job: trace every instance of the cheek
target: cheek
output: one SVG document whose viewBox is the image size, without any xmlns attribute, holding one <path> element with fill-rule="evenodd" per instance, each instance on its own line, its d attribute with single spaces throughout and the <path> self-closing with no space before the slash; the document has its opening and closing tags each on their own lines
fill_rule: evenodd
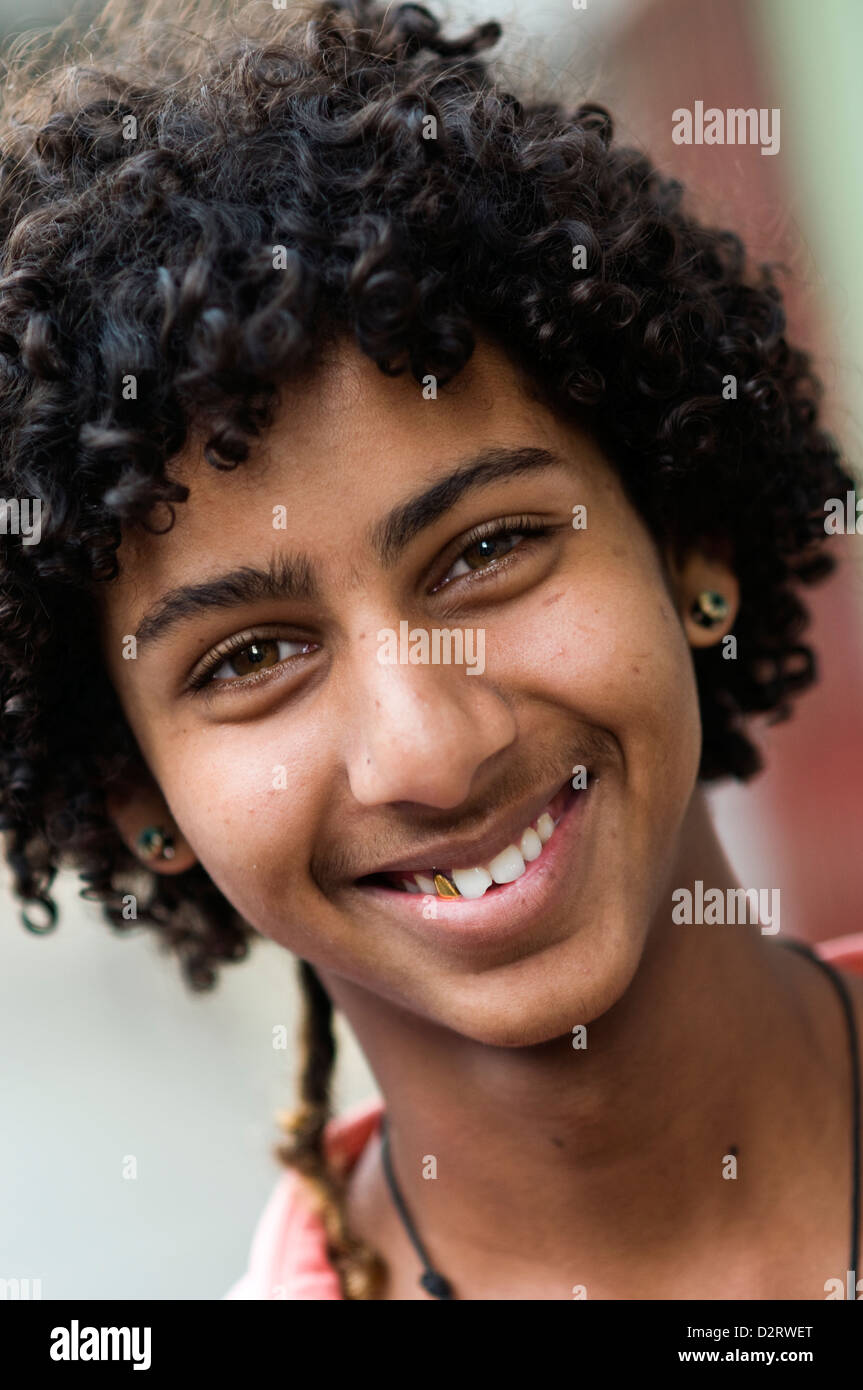
<svg viewBox="0 0 863 1390">
<path fill-rule="evenodd" d="M 264 725 L 212 728 L 178 739 L 175 750 L 165 749 L 157 775 L 177 824 L 210 877 L 238 911 L 254 922 L 271 906 L 274 883 L 282 896 L 300 882 L 311 851 L 310 829 L 317 821 L 312 753 L 315 740 L 298 729 L 289 733 L 283 721 L 265 731 Z"/>
<path fill-rule="evenodd" d="M 689 647 L 660 576 L 605 568 L 601 575 L 551 585 L 497 623 L 490 624 L 486 639 L 486 671 L 501 687 L 530 699 L 542 699 L 552 709 L 569 711 L 585 722 L 611 732 L 621 748 L 628 781 L 661 796 L 660 777 L 671 795 L 688 796 L 698 768 L 701 736 L 697 691 Z"/>
</svg>

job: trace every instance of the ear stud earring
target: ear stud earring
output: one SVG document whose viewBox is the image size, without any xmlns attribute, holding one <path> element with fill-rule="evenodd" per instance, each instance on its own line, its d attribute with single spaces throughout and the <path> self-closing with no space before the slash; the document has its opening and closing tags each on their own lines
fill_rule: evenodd
<svg viewBox="0 0 863 1390">
<path fill-rule="evenodd" d="M 704 627 L 711 627 L 722 621 L 728 614 L 728 602 L 719 592 L 706 590 L 699 593 L 691 608 L 691 615 L 698 624 Z"/>
<path fill-rule="evenodd" d="M 171 860 L 175 854 L 175 846 L 173 838 L 163 827 L 151 826 L 144 829 L 137 838 L 136 845 L 137 852 L 140 858 L 147 862 L 154 862 L 158 860 Z"/>
</svg>

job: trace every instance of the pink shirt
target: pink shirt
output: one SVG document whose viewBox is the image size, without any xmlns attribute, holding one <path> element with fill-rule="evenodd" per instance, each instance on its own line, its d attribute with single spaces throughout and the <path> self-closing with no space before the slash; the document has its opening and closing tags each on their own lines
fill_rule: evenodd
<svg viewBox="0 0 863 1390">
<path fill-rule="evenodd" d="M 225 1299 L 341 1300 L 342 1296 L 337 1275 L 328 1259 L 323 1224 L 310 1206 L 297 1174 L 287 1169 L 278 1180 L 254 1231 L 246 1273 L 224 1294 Z M 329 1122 L 325 1132 L 325 1144 L 330 1152 L 341 1152 L 351 1168 L 378 1127 L 384 1103 L 376 1098 L 361 1102 Z M 863 974 L 863 933 L 812 944 L 823 959 L 843 970 Z"/>
</svg>

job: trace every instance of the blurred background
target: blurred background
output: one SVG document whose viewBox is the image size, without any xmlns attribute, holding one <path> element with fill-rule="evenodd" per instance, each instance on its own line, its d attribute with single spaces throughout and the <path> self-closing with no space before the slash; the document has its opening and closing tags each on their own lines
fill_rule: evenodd
<svg viewBox="0 0 863 1390">
<path fill-rule="evenodd" d="M 271 1157 L 275 1110 L 294 1098 L 294 1052 L 273 1050 L 273 1027 L 282 1023 L 296 1036 L 294 960 L 267 940 L 256 942 L 249 962 L 227 967 L 214 994 L 193 997 L 145 934 L 116 940 L 69 876 L 57 885 L 62 919 L 55 934 L 39 938 L 24 931 L 5 883 L 0 884 L 0 1101 L 0 1278 L 41 1279 L 42 1297 L 218 1299 L 244 1270 L 253 1226 L 280 1171 Z M 477 0 L 447 7 L 457 23 L 493 17 L 505 22 L 504 62 L 514 82 L 544 85 L 568 103 L 590 96 L 611 108 L 620 135 L 682 179 L 709 221 L 741 231 L 754 259 L 785 263 L 791 339 L 810 346 L 826 388 L 826 422 L 843 444 L 849 466 L 859 473 L 863 368 L 863 189 L 858 71 L 863 48 L 863 6 L 854 0 L 608 0 L 531 0 L 530 5 Z M 761 731 L 769 769 L 747 788 L 728 786 L 712 794 L 719 828 L 743 885 L 781 889 L 782 931 L 815 940 L 863 931 L 860 778 L 863 773 L 863 578 L 860 541 L 839 537 L 840 573 L 810 595 L 822 678 L 788 723 Z M 674 145 L 671 112 L 701 100 L 705 107 L 780 108 L 780 149 L 764 156 L 757 145 Z M 374 1094 L 375 1083 L 342 1021 L 337 1108 Z M 0 0 L 0 32 L 50 28 L 69 8 L 61 3 Z M 120 1177 L 126 1154 L 137 1159 L 137 1180 Z"/>
</svg>

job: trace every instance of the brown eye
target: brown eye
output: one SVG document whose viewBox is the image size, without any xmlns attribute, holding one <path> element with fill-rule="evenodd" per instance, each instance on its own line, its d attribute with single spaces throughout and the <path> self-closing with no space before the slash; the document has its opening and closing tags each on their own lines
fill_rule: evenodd
<svg viewBox="0 0 863 1390">
<path fill-rule="evenodd" d="M 279 652 L 280 642 L 276 639 L 263 639 L 249 644 L 231 656 L 224 664 L 231 667 L 234 675 L 241 677 L 251 674 L 257 670 L 278 664 L 280 659 Z"/>
<path fill-rule="evenodd" d="M 499 559 L 515 548 L 523 538 L 524 533 L 516 531 L 507 531 L 480 538 L 469 545 L 462 553 L 449 572 L 447 578 L 454 578 L 469 571 L 479 570 Z"/>
<path fill-rule="evenodd" d="M 224 683 L 234 679 L 242 679 L 262 670 L 276 666 L 294 656 L 313 650 L 314 644 L 280 638 L 258 637 L 226 654 L 203 675 L 202 683 Z"/>
</svg>

